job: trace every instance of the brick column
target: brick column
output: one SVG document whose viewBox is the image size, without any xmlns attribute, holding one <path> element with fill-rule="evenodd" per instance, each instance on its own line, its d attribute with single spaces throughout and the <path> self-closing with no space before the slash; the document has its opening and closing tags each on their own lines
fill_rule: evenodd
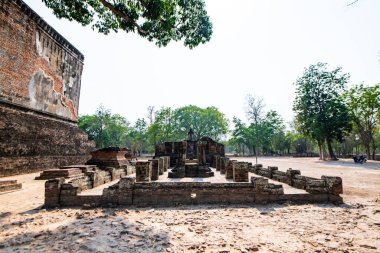
<svg viewBox="0 0 380 253">
<path fill-rule="evenodd" d="M 221 156 L 218 155 L 214 156 L 215 161 L 215 165 L 216 171 L 220 171 L 220 157 Z"/>
<path fill-rule="evenodd" d="M 234 163 L 238 163 L 237 162 L 236 160 L 228 160 L 226 168 L 226 179 L 233 179 L 233 169 Z"/>
<path fill-rule="evenodd" d="M 229 158 L 223 157 L 221 157 L 220 169 L 220 173 L 223 174 L 227 173 L 226 172 L 226 167 L 229 160 Z"/>
<path fill-rule="evenodd" d="M 164 167 L 165 159 L 164 157 L 159 157 L 158 160 L 158 167 L 159 175 L 163 175 L 164 171 Z"/>
<path fill-rule="evenodd" d="M 235 165 L 233 168 L 233 178 L 234 182 L 247 182 L 249 181 L 248 176 L 248 163 L 244 162 L 238 162 L 233 165 Z"/>
<path fill-rule="evenodd" d="M 179 156 L 177 160 L 176 167 L 180 167 L 185 165 L 186 156 L 187 148 L 187 143 L 186 141 L 182 141 L 184 142 L 180 143 L 179 150 Z"/>
<path fill-rule="evenodd" d="M 157 159 L 148 160 L 150 161 L 151 178 L 152 181 L 155 181 L 159 179 L 159 160 Z"/>
<path fill-rule="evenodd" d="M 168 169 L 170 168 L 170 157 L 169 156 L 165 156 L 164 159 L 164 170 L 165 172 L 169 170 Z"/>
<path fill-rule="evenodd" d="M 136 182 L 150 182 L 151 174 L 150 166 L 150 162 L 148 161 L 137 161 L 136 164 L 135 169 L 136 167 Z"/>
<path fill-rule="evenodd" d="M 65 180 L 63 179 L 65 178 L 60 178 L 56 179 L 51 179 L 45 182 L 45 202 L 44 206 L 47 208 L 49 208 L 58 207 L 60 204 L 60 193 L 61 187 Z"/>
<path fill-rule="evenodd" d="M 206 165 L 206 160 L 205 147 L 207 143 L 202 141 L 198 141 L 197 144 L 197 156 L 199 165 Z"/>
</svg>

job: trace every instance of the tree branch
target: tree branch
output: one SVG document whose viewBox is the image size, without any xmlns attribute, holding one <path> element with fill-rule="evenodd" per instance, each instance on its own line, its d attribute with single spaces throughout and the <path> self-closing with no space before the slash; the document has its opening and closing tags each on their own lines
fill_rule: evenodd
<svg viewBox="0 0 380 253">
<path fill-rule="evenodd" d="M 354 0 L 354 1 L 346 5 L 349 6 L 350 6 L 358 2 L 360 0 Z"/>
<path fill-rule="evenodd" d="M 139 33 L 146 35 L 148 34 L 148 32 L 144 30 L 134 21 L 127 15 L 125 13 L 118 9 L 113 5 L 105 0 L 100 0 L 101 4 L 105 6 L 107 8 L 114 14 L 119 17 L 129 22 L 133 23 L 133 24 L 137 29 Z"/>
</svg>

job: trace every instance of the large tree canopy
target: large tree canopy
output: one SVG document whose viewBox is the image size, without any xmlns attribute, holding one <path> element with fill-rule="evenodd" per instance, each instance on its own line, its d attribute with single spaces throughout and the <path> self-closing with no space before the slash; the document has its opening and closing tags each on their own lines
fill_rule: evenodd
<svg viewBox="0 0 380 253">
<path fill-rule="evenodd" d="M 152 143 L 159 143 L 167 141 L 178 141 L 186 139 L 189 129 L 192 128 L 194 132 L 194 138 L 198 139 L 204 136 L 207 136 L 219 141 L 228 131 L 228 120 L 226 119 L 224 114 L 214 107 L 201 108 L 193 105 L 189 105 L 172 110 L 171 108 L 163 108 L 156 112 L 156 116 L 153 124 L 150 125 L 148 129 L 148 134 Z"/>
<path fill-rule="evenodd" d="M 378 84 L 371 86 L 366 86 L 361 84 L 351 88 L 345 93 L 345 97 L 348 105 L 350 109 L 350 113 L 352 117 L 354 123 L 354 127 L 355 133 L 360 134 L 360 140 L 364 147 L 367 154 L 368 158 L 370 158 L 372 147 L 372 158 L 374 159 L 375 154 L 377 146 L 375 139 L 376 134 L 379 130 L 380 124 L 379 120 L 380 114 L 380 85 Z"/>
<path fill-rule="evenodd" d="M 296 97 L 293 108 L 296 114 L 296 119 L 299 130 L 306 135 L 314 139 L 319 143 L 321 156 L 323 158 L 322 146 L 325 141 L 327 142 L 329 153 L 332 159 L 336 158 L 333 152 L 331 144 L 333 140 L 342 141 L 343 137 L 351 130 L 351 121 L 348 109 L 341 96 L 347 83 L 350 75 L 342 73 L 341 68 L 336 68 L 329 72 L 327 63 L 317 63 L 316 65 L 312 65 L 304 71 L 304 75 L 296 80 Z"/>
<path fill-rule="evenodd" d="M 54 0 L 42 0 L 53 12 L 58 18 L 65 18 L 69 20 L 74 20 L 85 26 L 90 25 L 101 33 L 107 34 L 111 31 L 115 31 L 122 30 L 126 32 L 136 32 L 141 36 L 155 42 L 159 46 L 166 46 L 171 40 L 175 41 L 184 40 L 184 45 L 193 48 L 200 44 L 210 40 L 212 33 L 212 25 L 206 10 L 204 0 L 62 0 L 58 1 Z"/>
<path fill-rule="evenodd" d="M 102 148 L 112 146 L 125 146 L 125 136 L 129 128 L 129 124 L 125 118 L 117 114 L 112 114 L 111 111 L 106 109 L 102 106 L 100 106 L 94 115 L 88 115 L 80 116 L 78 120 L 79 127 L 88 134 L 90 140 L 94 140 L 97 148 Z"/>
</svg>

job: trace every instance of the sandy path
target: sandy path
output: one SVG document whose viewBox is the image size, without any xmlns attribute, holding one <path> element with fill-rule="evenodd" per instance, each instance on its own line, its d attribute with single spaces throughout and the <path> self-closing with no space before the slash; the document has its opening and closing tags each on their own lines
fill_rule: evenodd
<svg viewBox="0 0 380 253">
<path fill-rule="evenodd" d="M 344 185 L 344 199 L 347 204 L 336 206 L 331 204 L 299 205 L 278 204 L 245 206 L 186 206 L 171 208 L 111 208 L 84 210 L 80 208 L 32 211 L 24 213 L 1 213 L 0 218 L 0 252 L 177 252 L 380 252 L 380 167 L 380 163 L 369 163 L 360 167 L 352 166 L 349 161 L 329 162 L 320 162 L 316 159 L 304 158 L 291 159 L 277 158 L 259 159 L 264 166 L 277 165 L 281 171 L 289 168 L 300 169 L 304 175 L 319 177 L 324 174 L 342 176 Z M 20 191 L 11 193 L 13 198 L 21 197 L 27 193 Z M 25 198 L 25 202 L 32 202 L 29 207 L 36 205 L 34 198 Z M 0 195 L 0 203 L 10 206 L 9 202 L 4 202 L 4 195 Z M 29 204 L 26 203 L 15 210 L 25 209 Z M 248 157 L 242 160 L 249 161 Z"/>
</svg>

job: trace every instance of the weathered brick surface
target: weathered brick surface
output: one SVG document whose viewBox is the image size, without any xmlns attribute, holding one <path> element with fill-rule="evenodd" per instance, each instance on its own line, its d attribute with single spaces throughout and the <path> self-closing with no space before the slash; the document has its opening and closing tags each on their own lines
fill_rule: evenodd
<svg viewBox="0 0 380 253">
<path fill-rule="evenodd" d="M 236 162 L 238 163 L 234 163 L 233 170 L 233 178 L 234 182 L 247 182 L 249 181 L 248 174 L 248 163 L 244 162 Z"/>
<path fill-rule="evenodd" d="M 80 194 L 79 196 L 80 188 L 66 184 L 60 184 L 60 191 L 51 191 L 50 200 L 44 200 L 54 204 L 58 201 L 59 206 L 80 206 L 87 204 L 93 206 L 129 205 L 142 206 L 175 206 L 181 204 L 187 205 L 202 204 L 249 204 L 256 203 L 283 202 L 290 201 L 298 203 L 311 203 L 340 202 L 342 201 L 341 197 L 335 195 L 325 194 L 284 194 L 282 186 L 268 183 L 268 179 L 251 177 L 251 183 L 220 183 L 198 182 L 136 182 L 134 177 L 124 177 L 116 184 L 104 189 L 102 195 L 96 196 Z M 53 184 L 52 189 L 56 189 Z"/>
<path fill-rule="evenodd" d="M 18 190 L 22 188 L 22 184 L 21 183 L 17 183 L 17 180 L 3 180 L 5 181 L 0 181 L 0 192 L 4 192 Z"/>
<path fill-rule="evenodd" d="M 234 163 L 238 163 L 237 162 L 236 160 L 228 160 L 226 168 L 226 179 L 233 179 L 233 169 Z"/>
<path fill-rule="evenodd" d="M 216 142 L 208 137 L 202 137 L 199 141 L 189 140 L 182 141 L 178 142 L 166 142 L 163 144 L 159 144 L 155 145 L 155 157 L 168 156 L 170 157 L 170 166 L 173 167 L 177 165 L 182 167 L 184 164 L 184 160 L 189 159 L 193 159 L 197 158 L 201 162 L 201 166 L 204 163 L 210 164 L 210 165 L 214 163 L 214 156 L 217 155 L 224 156 L 225 153 L 224 149 L 224 145 Z M 200 143 L 205 147 L 201 147 L 202 150 L 201 159 L 198 158 L 198 145 Z"/>
<path fill-rule="evenodd" d="M 1 0 L 0 5 L 0 144 L 0 177 L 38 171 L 63 165 L 84 163 L 88 158 L 89 151 L 93 148 L 94 144 L 88 141 L 87 136 L 81 131 L 75 123 L 77 119 L 83 62 L 84 58 L 82 54 L 43 20 L 21 0 Z"/>
<path fill-rule="evenodd" d="M 139 182 L 150 182 L 151 178 L 150 162 L 148 161 L 138 161 L 135 166 L 136 172 L 136 181 Z"/>
<path fill-rule="evenodd" d="M 44 204 L 46 208 L 56 207 L 61 205 L 60 200 L 61 185 L 64 183 L 64 178 L 60 178 L 56 179 L 52 179 L 45 182 L 45 199 Z"/>
<path fill-rule="evenodd" d="M 160 157 L 159 159 L 158 157 L 158 167 L 159 175 L 163 175 L 164 171 L 165 171 L 164 166 L 165 168 L 165 162 L 164 157 Z"/>
<path fill-rule="evenodd" d="M 326 186 L 330 194 L 335 195 L 343 194 L 343 189 L 342 180 L 340 177 L 322 176 L 322 178 L 320 178 L 326 182 Z"/>
<path fill-rule="evenodd" d="M 83 66 L 83 55 L 65 39 L 42 19 L 21 0 L 1 0 L 0 6 L 0 100 L 6 100 L 29 108 L 54 114 L 75 121 L 77 118 L 81 81 L 81 77 Z"/>
<path fill-rule="evenodd" d="M 221 157 L 219 156 L 215 156 L 215 165 L 216 171 L 220 171 L 221 163 Z"/>
<path fill-rule="evenodd" d="M 165 159 L 164 166 L 164 170 L 165 172 L 169 170 L 170 166 L 170 157 L 169 156 L 165 156 L 164 159 Z"/>
<path fill-rule="evenodd" d="M 152 181 L 155 181 L 159 179 L 159 159 L 153 159 L 148 161 L 150 161 L 151 178 Z"/>
<path fill-rule="evenodd" d="M 102 169 L 106 169 L 104 168 L 109 167 L 118 168 L 130 166 L 132 157 L 130 157 L 131 150 L 130 152 L 130 150 L 126 148 L 112 147 L 106 147 L 108 148 L 104 148 L 96 150 L 91 152 L 91 159 L 86 162 L 86 165 L 95 165 Z M 128 156 L 128 159 L 125 157 Z"/>
<path fill-rule="evenodd" d="M 229 158 L 225 157 L 221 157 L 220 160 L 220 172 L 221 174 L 225 174 L 226 172 L 226 168 Z"/>
<path fill-rule="evenodd" d="M 57 168 L 64 165 L 77 164 L 84 164 L 89 157 L 89 153 L 94 147 L 94 143 L 88 140 L 87 135 L 79 129 L 76 123 L 69 122 L 31 111 L 6 104 L 0 102 L 0 177 L 39 171 L 46 169 Z"/>
</svg>

